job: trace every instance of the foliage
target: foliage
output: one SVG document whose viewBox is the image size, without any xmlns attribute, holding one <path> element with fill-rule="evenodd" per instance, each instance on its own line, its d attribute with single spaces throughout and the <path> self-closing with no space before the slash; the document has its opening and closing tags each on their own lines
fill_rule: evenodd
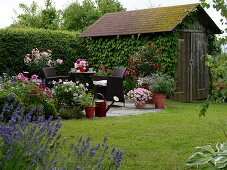
<svg viewBox="0 0 227 170">
<path fill-rule="evenodd" d="M 83 30 L 92 24 L 102 16 L 106 13 L 116 12 L 125 11 L 126 9 L 121 5 L 119 1 L 115 0 L 98 0 L 94 1 L 90 0 L 84 0 L 81 5 L 79 2 L 74 2 L 68 5 L 68 7 L 64 10 L 63 15 L 63 20 L 64 24 L 63 25 L 64 29 L 71 30 L 81 31 Z"/>
<path fill-rule="evenodd" d="M 124 75 L 123 86 L 124 92 L 125 94 L 132 89 L 136 88 L 137 84 L 136 77 L 129 72 L 126 71 Z"/>
<path fill-rule="evenodd" d="M 57 11 L 55 7 L 52 5 L 52 1 L 50 0 L 45 0 L 45 9 L 41 9 L 36 2 L 33 1 L 30 7 L 28 5 L 24 4 L 23 3 L 19 4 L 20 9 L 24 11 L 23 12 L 22 14 L 18 14 L 15 10 L 17 20 L 14 20 L 14 24 L 11 25 L 11 27 L 17 27 L 34 28 L 53 29 L 53 30 L 58 29 L 60 28 L 61 24 L 61 11 Z"/>
<path fill-rule="evenodd" d="M 4 98 L 4 94 L 11 94 L 16 97 L 25 107 L 25 111 L 29 113 L 29 109 L 35 106 L 37 108 L 37 112 L 34 112 L 35 115 L 41 114 L 48 118 L 51 116 L 56 116 L 56 110 L 54 105 L 50 103 L 51 101 L 52 96 L 51 92 L 49 88 L 41 88 L 40 85 L 41 80 L 35 75 L 33 75 L 30 79 L 25 76 L 21 73 L 20 72 L 16 78 L 16 79 L 5 78 L 4 82 L 0 84 L 2 87 L 1 91 Z M 40 113 L 39 108 L 42 108 Z M 13 84 L 12 82 L 13 79 Z"/>
<path fill-rule="evenodd" d="M 0 112 L 1 110 L 0 114 L 4 117 L 1 118 L 5 121 L 7 121 L 11 119 L 11 116 L 14 110 L 18 107 L 20 107 L 21 104 L 18 103 L 21 103 L 21 100 L 17 95 L 9 93 L 10 92 L 5 92 L 1 91 L 0 96 Z"/>
<path fill-rule="evenodd" d="M 89 93 L 84 93 L 83 96 L 80 101 L 81 105 L 85 107 L 94 106 L 95 106 L 95 101 L 93 95 L 92 95 Z"/>
<path fill-rule="evenodd" d="M 137 80 L 137 84 L 140 86 L 149 86 L 150 81 L 152 81 L 152 77 L 151 76 L 148 76 L 144 77 L 138 77 Z"/>
<path fill-rule="evenodd" d="M 127 98 L 132 101 L 135 103 L 133 104 L 142 104 L 146 103 L 150 98 L 151 100 L 151 92 L 149 90 L 142 88 L 139 88 L 131 90 L 127 93 Z"/>
<path fill-rule="evenodd" d="M 84 93 L 88 90 L 82 83 L 69 81 L 64 81 L 66 82 L 59 81 L 59 82 L 52 83 L 55 84 L 54 88 L 52 89 L 53 93 L 53 97 L 55 104 L 57 108 L 57 110 L 59 110 L 61 106 L 76 106 L 80 105 L 80 101 L 82 100 L 83 96 Z"/>
<path fill-rule="evenodd" d="M 164 48 L 155 46 L 152 42 L 148 41 L 146 45 L 143 46 L 138 48 L 136 53 L 128 59 L 129 65 L 129 69 L 137 76 L 148 76 L 155 72 L 160 70 L 161 66 L 161 50 Z"/>
<path fill-rule="evenodd" d="M 59 112 L 59 116 L 63 119 L 80 119 L 84 117 L 82 110 L 83 109 L 79 106 L 64 106 L 60 108 Z"/>
<path fill-rule="evenodd" d="M 219 169 L 226 168 L 227 166 L 227 142 L 223 142 L 225 143 L 217 143 L 216 146 L 216 150 L 213 150 L 211 146 L 209 145 L 202 147 L 196 147 L 197 149 L 201 149 L 202 151 L 194 154 L 186 161 L 186 165 L 191 165 L 189 166 L 197 165 L 201 165 L 210 163 L 213 166 L 211 167 L 216 167 Z"/>
<path fill-rule="evenodd" d="M 93 2 L 90 0 L 85 0 L 82 2 L 82 6 L 79 2 L 74 2 L 68 5 L 68 7 L 64 10 L 63 15 L 63 19 L 64 23 L 63 28 L 69 30 L 73 30 L 80 31 L 84 29 L 93 23 L 98 19 L 98 14 L 96 10 L 94 2 Z"/>
<path fill-rule="evenodd" d="M 169 94 L 173 93 L 176 88 L 176 84 L 174 79 L 169 76 L 165 74 L 154 74 L 153 73 L 152 78 L 149 84 L 150 86 L 151 91 L 154 93 L 158 93 Z"/>
<path fill-rule="evenodd" d="M 47 120 L 40 116 L 35 118 L 31 116 L 33 109 L 26 115 L 23 114 L 23 109 L 17 108 L 13 111 L 13 115 L 8 124 L 1 121 L 0 124 L 0 136 L 3 141 L 1 148 L 2 154 L 0 163 L 1 169 L 72 169 L 74 168 L 79 169 L 90 169 L 97 168 L 101 169 L 105 168 L 112 169 L 117 169 L 120 167 L 123 153 L 115 147 L 111 150 L 111 148 L 105 144 L 107 139 L 105 136 L 102 143 L 95 146 L 90 145 L 90 136 L 85 141 L 81 136 L 76 144 L 72 144 L 68 148 L 66 141 L 61 138 L 61 133 L 59 133 L 61 126 L 60 118 L 59 120 L 53 122 L 51 117 Z M 62 148 L 67 148 L 67 155 L 63 156 L 60 152 Z"/>
<path fill-rule="evenodd" d="M 32 54 L 26 54 L 24 58 L 24 62 L 27 66 L 28 64 L 30 74 L 36 74 L 40 76 L 43 75 L 42 72 L 42 68 L 47 67 L 56 67 L 58 63 L 59 64 L 62 64 L 63 62 L 63 60 L 59 59 L 59 58 L 55 61 L 52 60 L 52 56 L 51 55 L 52 51 L 50 50 L 46 50 L 48 51 L 40 52 L 37 48 L 32 50 Z"/>
<path fill-rule="evenodd" d="M 227 6 L 225 0 L 212 0 L 212 4 L 210 1 L 204 0 L 200 0 L 201 4 L 204 8 L 210 8 L 211 4 L 215 10 L 216 9 L 219 13 L 220 11 L 220 13 L 223 18 L 221 20 L 220 18 L 220 23 L 221 21 L 222 25 L 226 25 L 227 23 Z M 221 44 L 226 45 L 227 41 L 227 37 L 225 33 L 225 36 L 224 36 L 221 38 L 220 39 Z M 226 29 L 222 31 L 226 33 L 227 32 L 227 28 L 224 28 Z"/>
<path fill-rule="evenodd" d="M 56 60 L 60 58 L 65 62 L 62 64 L 57 66 L 57 75 L 67 75 L 73 65 L 73 60 L 80 58 L 79 56 L 83 56 L 87 59 L 86 47 L 84 49 L 84 44 L 80 43 L 79 39 L 75 38 L 76 32 L 59 31 L 54 31 L 38 29 L 0 29 L 0 59 L 1 57 L 0 66 L 0 75 L 5 72 L 7 68 L 10 68 L 11 72 L 20 73 L 18 72 L 29 71 L 27 67 L 23 61 L 25 53 L 26 55 L 30 51 L 36 46 L 41 52 L 49 48 L 52 52 L 52 60 Z"/>
<path fill-rule="evenodd" d="M 110 76 L 112 73 L 112 69 L 105 69 L 107 68 L 103 65 L 100 65 L 98 71 L 97 70 L 96 75 L 103 76 Z"/>
<path fill-rule="evenodd" d="M 113 37 L 89 38 L 82 39 L 82 43 L 85 43 L 88 51 L 88 55 L 92 57 L 89 58 L 89 64 L 96 69 L 98 69 L 100 65 L 104 65 L 107 68 L 112 68 L 121 66 L 126 68 L 128 65 L 128 58 L 134 54 L 137 50 L 137 48 L 143 45 L 149 41 L 153 42 L 157 47 L 163 47 L 162 54 L 162 69 L 172 76 L 176 75 L 177 49 L 178 40 L 178 36 L 179 36 L 177 32 L 169 32 L 167 33 L 160 33 L 149 35 L 136 35 Z"/>
</svg>

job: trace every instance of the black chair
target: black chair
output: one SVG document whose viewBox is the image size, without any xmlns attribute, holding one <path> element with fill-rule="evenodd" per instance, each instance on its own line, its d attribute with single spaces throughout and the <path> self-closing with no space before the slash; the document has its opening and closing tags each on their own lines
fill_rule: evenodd
<svg viewBox="0 0 227 170">
<path fill-rule="evenodd" d="M 109 101 L 113 101 L 113 97 L 116 96 L 119 98 L 119 102 L 123 102 L 125 107 L 125 101 L 123 87 L 123 79 L 126 68 L 114 68 L 111 76 L 98 76 L 94 75 L 94 90 L 95 98 L 98 98 L 97 93 L 99 93 L 103 94 L 106 100 Z M 101 82 L 100 84 L 98 83 Z"/>
<path fill-rule="evenodd" d="M 70 80 L 70 76 L 57 76 L 56 71 L 53 67 L 46 67 L 41 69 L 43 70 L 45 77 L 45 82 L 46 80 L 45 84 L 47 87 L 52 88 L 53 86 L 52 81 L 59 81 L 60 79 L 64 81 L 66 80 Z"/>
</svg>

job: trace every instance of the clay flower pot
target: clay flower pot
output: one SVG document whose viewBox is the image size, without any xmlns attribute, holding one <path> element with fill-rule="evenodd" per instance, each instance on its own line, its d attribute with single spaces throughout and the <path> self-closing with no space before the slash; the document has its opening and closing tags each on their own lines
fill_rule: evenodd
<svg viewBox="0 0 227 170">
<path fill-rule="evenodd" d="M 91 120 L 94 116 L 95 110 L 95 106 L 91 106 L 83 108 L 85 109 L 86 116 L 87 118 L 91 118 Z"/>
<path fill-rule="evenodd" d="M 135 104 L 135 107 L 138 109 L 143 109 L 145 107 L 146 103 L 142 103 L 144 104 Z"/>
<path fill-rule="evenodd" d="M 153 94 L 153 96 L 156 110 L 157 109 L 161 109 L 165 108 L 165 106 L 166 94 Z"/>
</svg>

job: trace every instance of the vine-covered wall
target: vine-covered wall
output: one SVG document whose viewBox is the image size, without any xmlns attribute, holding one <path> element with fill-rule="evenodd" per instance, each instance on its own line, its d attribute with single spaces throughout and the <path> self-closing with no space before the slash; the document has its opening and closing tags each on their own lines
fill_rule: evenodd
<svg viewBox="0 0 227 170">
<path fill-rule="evenodd" d="M 128 57 L 134 54 L 138 47 L 145 45 L 149 40 L 159 47 L 163 47 L 162 56 L 163 60 L 162 65 L 164 71 L 171 75 L 175 75 L 176 71 L 177 53 L 178 38 L 179 34 L 175 31 L 172 32 L 150 34 L 136 35 L 122 36 L 102 37 L 90 38 L 82 39 L 81 41 L 86 44 L 88 52 L 89 58 L 89 62 L 94 68 L 98 68 L 102 64 L 111 69 L 112 68 L 121 66 L 126 67 L 128 66 Z"/>
</svg>

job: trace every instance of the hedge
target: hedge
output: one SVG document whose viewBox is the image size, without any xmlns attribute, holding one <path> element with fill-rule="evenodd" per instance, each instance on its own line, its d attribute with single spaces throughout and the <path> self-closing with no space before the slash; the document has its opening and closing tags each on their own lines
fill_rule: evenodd
<svg viewBox="0 0 227 170">
<path fill-rule="evenodd" d="M 64 61 L 63 65 L 60 66 L 59 73 L 60 74 L 66 75 L 70 69 L 73 65 L 73 61 L 78 58 L 81 58 L 82 55 L 86 57 L 86 49 L 82 43 L 81 44 L 77 37 L 78 33 L 74 32 L 60 31 L 56 31 L 37 29 L 17 29 L 10 28 L 6 29 L 0 29 L 0 75 L 8 69 L 10 69 L 11 73 L 18 73 L 24 71 L 29 71 L 23 62 L 24 54 L 31 53 L 32 49 L 37 48 L 41 51 L 45 51 L 48 49 L 52 50 L 53 59 L 62 58 Z"/>
<path fill-rule="evenodd" d="M 37 48 L 41 51 L 44 51 L 48 49 L 52 50 L 53 59 L 61 58 L 65 63 L 58 68 L 58 74 L 67 75 L 73 65 L 73 61 L 79 58 L 84 58 L 89 60 L 89 64 L 96 69 L 102 64 L 111 69 L 120 66 L 127 67 L 128 63 L 127 62 L 128 57 L 136 51 L 138 47 L 144 45 L 148 41 L 152 41 L 158 46 L 164 47 L 163 54 L 164 60 L 162 64 L 164 68 L 169 74 L 174 75 L 176 71 L 176 46 L 178 42 L 178 35 L 174 32 L 161 33 L 157 34 L 120 36 L 97 38 L 77 38 L 78 33 L 65 31 L 56 31 L 37 29 L 17 29 L 9 28 L 0 30 L 0 75 L 9 68 L 13 72 L 18 73 L 24 71 L 29 71 L 23 62 L 24 54 L 31 53 L 32 49 Z"/>
</svg>

